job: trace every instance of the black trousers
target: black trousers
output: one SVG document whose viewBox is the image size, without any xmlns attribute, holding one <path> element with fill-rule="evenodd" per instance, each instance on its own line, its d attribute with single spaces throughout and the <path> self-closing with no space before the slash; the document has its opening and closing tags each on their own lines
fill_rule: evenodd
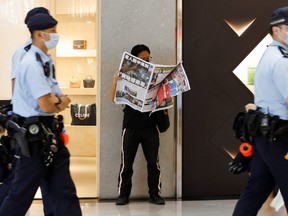
<svg viewBox="0 0 288 216">
<path fill-rule="evenodd" d="M 288 161 L 284 157 L 288 151 L 288 135 L 283 135 L 278 138 L 276 142 L 269 142 L 266 138 L 262 136 L 255 139 L 254 151 L 253 157 L 251 161 L 250 168 L 250 174 L 248 183 L 246 187 L 242 193 L 238 201 L 234 210 L 233 216 L 256 216 L 263 203 L 265 202 L 269 195 L 273 190 L 276 184 L 278 186 L 282 194 L 285 204 L 287 210 L 288 208 Z"/>
<path fill-rule="evenodd" d="M 14 177 L 7 197 L 6 197 L 1 205 L 0 211 L 0 215 L 11 216 L 24 216 L 28 210 L 32 202 L 37 189 L 43 181 L 45 181 L 46 191 L 45 197 L 47 197 L 52 208 L 52 210 L 55 216 L 62 216 L 66 215 L 75 216 L 81 216 L 82 214 L 78 198 L 76 194 L 76 189 L 70 174 L 69 167 L 70 162 L 69 161 L 70 155 L 68 150 L 63 143 L 59 141 L 59 149 L 51 164 L 47 168 L 43 161 L 42 147 L 42 142 L 29 142 L 30 151 L 32 156 L 31 158 L 27 158 L 20 153 L 20 158 L 16 165 L 14 173 Z"/>
<path fill-rule="evenodd" d="M 153 127 L 154 128 L 144 128 L 134 129 L 126 128 L 128 129 L 123 129 L 122 134 L 121 160 L 120 170 L 118 180 L 118 190 L 119 194 L 129 197 L 131 193 L 132 183 L 133 165 L 139 144 L 141 143 L 145 158 L 147 163 L 148 177 L 148 183 L 149 191 L 148 191 L 150 195 L 158 194 L 161 188 L 160 169 L 158 154 L 159 146 L 159 134 L 157 128 Z"/>
<path fill-rule="evenodd" d="M 2 185 L 0 185 L 0 206 L 1 208 L 1 204 L 5 201 L 3 200 L 8 196 L 10 187 L 11 187 L 15 173 L 15 168 L 20 156 L 19 157 L 20 151 L 18 147 L 15 151 L 15 153 L 12 159 L 12 166 L 10 171 L 9 172 L 8 177 L 4 180 Z M 54 216 L 53 209 L 49 200 L 46 183 L 45 180 L 43 180 L 40 185 L 41 192 L 42 196 L 43 207 L 44 215 L 47 216 Z M 69 159 L 69 155 L 68 158 L 66 159 Z"/>
</svg>

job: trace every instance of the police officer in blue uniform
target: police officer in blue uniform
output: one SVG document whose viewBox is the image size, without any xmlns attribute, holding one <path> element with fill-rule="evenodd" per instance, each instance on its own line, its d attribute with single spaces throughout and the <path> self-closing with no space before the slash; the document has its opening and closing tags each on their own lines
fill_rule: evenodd
<svg viewBox="0 0 288 216">
<path fill-rule="evenodd" d="M 18 160 L 19 156 L 17 152 L 17 145 L 10 145 L 14 154 L 12 158 L 12 165 L 8 173 L 8 177 L 4 180 L 0 187 L 0 207 L 4 199 L 8 194 L 9 188 L 11 184 L 14 177 L 14 167 L 15 167 Z M 14 90 L 14 86 L 17 69 L 17 68 L 21 61 L 24 57 L 31 47 L 32 43 L 32 39 L 30 37 L 30 39 L 17 49 L 14 54 L 12 60 L 12 71 L 11 75 L 12 81 L 12 93 Z M 44 215 L 47 216 L 52 216 L 54 215 L 48 199 L 47 196 L 45 181 L 44 180 L 42 184 L 41 182 L 41 192 L 42 194 Z M 49 14 L 49 10 L 43 7 L 36 7 L 27 12 L 24 22 L 27 25 L 29 18 L 38 13 L 44 13 Z"/>
<path fill-rule="evenodd" d="M 43 179 L 46 181 L 49 200 L 53 209 L 54 215 L 59 216 L 67 215 L 76 216 L 82 215 L 78 198 L 76 194 L 76 189 L 70 174 L 69 167 L 69 152 L 60 138 L 59 125 L 54 117 L 55 113 L 62 111 L 68 107 L 70 100 L 68 96 L 62 94 L 57 81 L 53 75 L 52 59 L 47 53 L 49 49 L 55 48 L 58 42 L 59 36 L 56 30 L 57 22 L 53 17 L 48 14 L 39 13 L 30 18 L 27 25 L 30 31 L 33 44 L 17 68 L 13 98 L 13 117 L 16 122 L 27 129 L 28 152 L 20 151 L 20 158 L 15 168 L 15 175 L 8 195 L 3 202 L 0 209 L 0 215 L 11 216 L 24 216 L 28 210 L 32 202 L 36 192 Z"/>
<path fill-rule="evenodd" d="M 17 48 L 17 49 L 13 55 L 12 60 L 12 72 L 11 76 L 12 82 L 12 92 L 14 89 L 14 80 L 16 76 L 16 70 L 21 61 L 26 54 L 29 50 L 31 46 L 32 42 L 32 40 L 30 37 L 24 44 Z M 36 7 L 32 9 L 26 14 L 25 20 L 24 18 L 24 22 L 27 26 L 27 24 L 30 18 L 31 17 L 36 14 L 39 13 L 44 13 L 49 14 L 49 10 L 43 7 Z"/>
<path fill-rule="evenodd" d="M 263 114 L 260 127 L 261 135 L 255 137 L 253 146 L 254 150 L 253 156 L 250 165 L 250 173 L 249 180 L 237 203 L 232 216 L 256 216 L 263 203 L 264 203 L 276 184 L 282 193 L 286 208 L 288 210 L 288 161 L 285 156 L 288 151 L 288 132 L 287 128 L 288 122 L 288 6 L 277 9 L 273 12 L 270 23 L 270 31 L 273 41 L 267 48 L 262 57 L 257 67 L 255 75 L 255 95 L 254 102 Z M 270 120 L 272 117 L 281 119 L 278 122 L 279 126 L 287 129 L 282 134 L 271 140 L 265 135 L 272 127 Z"/>
</svg>

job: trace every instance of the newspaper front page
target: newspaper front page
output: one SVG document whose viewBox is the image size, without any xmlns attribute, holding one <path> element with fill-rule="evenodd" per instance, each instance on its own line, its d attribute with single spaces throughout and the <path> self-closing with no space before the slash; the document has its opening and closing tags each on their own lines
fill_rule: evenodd
<svg viewBox="0 0 288 216">
<path fill-rule="evenodd" d="M 159 65 L 147 62 L 124 51 L 121 61 L 118 75 L 120 78 L 117 83 L 114 100 L 116 104 L 126 104 L 137 110 L 144 112 L 153 112 L 158 110 L 171 108 L 173 105 L 173 101 L 172 97 L 184 92 L 190 90 L 189 82 L 184 69 L 182 63 L 175 65 Z"/>
</svg>

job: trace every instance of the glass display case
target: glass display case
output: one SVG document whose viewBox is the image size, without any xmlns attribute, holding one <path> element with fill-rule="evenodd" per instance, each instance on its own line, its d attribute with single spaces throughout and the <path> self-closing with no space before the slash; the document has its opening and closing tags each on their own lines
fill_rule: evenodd
<svg viewBox="0 0 288 216">
<path fill-rule="evenodd" d="M 55 61 L 56 75 L 63 93 L 69 95 L 71 99 L 71 104 L 91 104 L 96 103 L 96 82 L 93 88 L 85 88 L 82 81 L 88 77 L 97 80 L 97 59 L 96 53 L 97 43 L 97 28 L 96 0 L 92 1 L 75 1 L 56 0 L 55 3 L 55 17 L 58 21 L 57 30 L 60 35 L 60 39 L 56 49 L 53 54 Z M 96 184 L 96 126 L 78 125 L 71 125 L 72 118 L 71 117 L 70 108 L 61 113 L 64 117 L 65 121 L 65 126 L 70 138 L 68 147 L 71 154 L 71 172 L 77 188 L 78 197 L 97 197 Z M 77 80 L 81 83 L 79 88 L 71 88 L 71 80 Z"/>
</svg>

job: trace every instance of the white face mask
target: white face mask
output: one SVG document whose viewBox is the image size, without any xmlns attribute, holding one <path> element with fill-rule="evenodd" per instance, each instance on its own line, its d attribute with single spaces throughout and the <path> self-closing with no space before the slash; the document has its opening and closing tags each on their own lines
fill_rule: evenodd
<svg viewBox="0 0 288 216">
<path fill-rule="evenodd" d="M 45 41 L 44 39 L 45 46 L 46 46 L 48 50 L 55 48 L 57 46 L 59 39 L 59 34 L 57 33 L 50 33 L 42 32 L 40 33 L 48 34 L 50 35 L 50 39 L 49 41 Z"/>
<path fill-rule="evenodd" d="M 282 29 L 280 30 L 286 34 L 286 38 L 283 38 L 279 36 L 280 39 L 284 41 L 283 42 L 287 45 L 288 45 L 288 32 L 284 31 Z"/>
</svg>

